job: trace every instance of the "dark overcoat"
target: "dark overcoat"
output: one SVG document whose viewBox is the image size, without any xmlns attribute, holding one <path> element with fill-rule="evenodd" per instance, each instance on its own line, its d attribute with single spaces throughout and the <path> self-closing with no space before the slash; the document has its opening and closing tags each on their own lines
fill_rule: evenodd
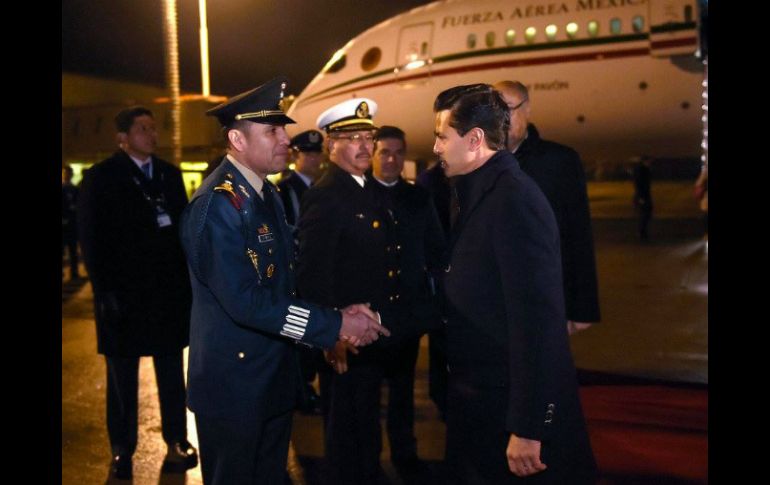
<svg viewBox="0 0 770 485">
<path fill-rule="evenodd" d="M 528 125 L 528 136 L 515 153 L 522 170 L 534 179 L 548 200 L 553 210 L 560 233 L 565 302 L 567 319 L 578 322 L 599 322 L 600 316 L 597 277 L 593 238 L 585 175 L 581 160 L 577 152 L 566 146 L 542 139 L 534 125 Z"/>
<path fill-rule="evenodd" d="M 124 151 L 118 151 L 111 157 L 95 165 L 86 172 L 80 190 L 77 215 L 81 247 L 94 294 L 98 352 L 106 355 L 123 357 L 168 354 L 181 350 L 188 344 L 191 297 L 188 272 L 179 238 L 179 221 L 187 200 L 180 169 L 153 156 L 153 177 L 150 181 Z M 158 222 L 157 207 L 159 203 L 170 217 L 171 224 L 161 227 Z"/>
<path fill-rule="evenodd" d="M 558 230 L 552 209 L 540 189 L 519 167 L 515 157 L 507 151 L 499 151 L 477 170 L 458 178 L 459 215 L 450 240 L 449 260 L 444 279 L 447 319 L 448 362 L 450 385 L 447 424 L 447 459 L 452 466 L 469 459 L 477 471 L 489 477 L 484 483 L 506 483 L 517 479 L 508 469 L 504 453 L 509 434 L 542 441 L 542 458 L 549 467 L 534 483 L 586 483 L 595 467 L 578 395 L 576 374 L 570 350 L 564 310 Z"/>
</svg>

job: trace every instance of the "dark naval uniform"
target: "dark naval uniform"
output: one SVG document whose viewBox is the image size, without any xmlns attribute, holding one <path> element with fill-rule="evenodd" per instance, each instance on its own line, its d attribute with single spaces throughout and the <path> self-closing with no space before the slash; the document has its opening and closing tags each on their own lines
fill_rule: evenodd
<svg viewBox="0 0 770 485">
<path fill-rule="evenodd" d="M 558 228 L 548 201 L 532 179 L 523 173 L 513 155 L 506 151 L 498 151 L 479 169 L 458 178 L 459 215 L 452 232 L 449 262 L 445 270 L 444 287 L 446 301 L 449 380 L 446 459 L 453 483 L 474 484 L 530 483 L 547 484 L 594 484 L 595 464 L 580 404 L 576 374 L 570 350 L 564 310 Z M 510 434 L 542 442 L 541 459 L 549 468 L 527 478 L 520 478 L 510 472 L 505 454 Z"/>
<path fill-rule="evenodd" d="M 589 207 L 584 170 L 579 155 L 573 149 L 560 144 L 542 139 L 534 125 L 530 124 L 528 128 L 528 136 L 516 150 L 515 155 L 523 171 L 529 175 L 538 185 L 548 200 L 554 212 L 560 235 L 566 316 L 568 320 L 579 322 L 599 322 L 600 316 L 597 279 L 593 240 Z"/>
<path fill-rule="evenodd" d="M 294 295 L 294 267 L 291 234 L 274 190 L 266 181 L 263 201 L 236 168 L 225 159 L 196 192 L 183 216 L 182 240 L 189 262 L 193 294 L 188 380 L 188 405 L 202 424 L 201 434 L 216 443 L 221 465 L 210 471 L 214 483 L 249 483 L 252 476 L 262 477 L 265 483 L 273 483 L 258 467 L 270 467 L 269 463 L 228 461 L 228 449 L 259 446 L 270 451 L 278 463 L 285 464 L 291 415 L 300 382 L 296 351 L 296 342 L 331 348 L 337 340 L 341 323 L 340 313 L 299 300 Z M 210 419 L 228 423 L 229 432 L 208 436 L 205 423 Z M 214 451 L 201 439 L 201 456 L 205 465 Z M 278 480 L 283 478 L 283 465 L 278 470 Z"/>
<path fill-rule="evenodd" d="M 297 224 L 300 208 L 300 202 L 305 192 L 309 187 L 296 173 L 292 173 L 287 177 L 279 182 L 278 186 L 280 190 L 280 196 L 286 212 L 286 220 L 292 227 Z"/>
<path fill-rule="evenodd" d="M 392 214 L 396 243 L 402 249 L 395 253 L 397 258 L 393 272 L 398 284 L 398 317 L 412 333 L 390 347 L 384 360 L 385 376 L 389 386 L 387 429 L 391 452 L 391 460 L 396 463 L 417 459 L 416 440 L 414 434 L 414 374 L 421 335 L 439 326 L 439 314 L 435 294 L 435 288 L 430 272 L 442 268 L 442 255 L 445 249 L 445 238 L 428 189 L 410 184 L 400 177 L 394 186 L 387 186 L 375 179 L 372 184 L 382 205 Z"/>
<path fill-rule="evenodd" d="M 401 297 L 397 290 L 397 280 L 387 275 L 395 266 L 395 252 L 402 250 L 394 242 L 388 213 L 377 204 L 371 185 L 376 182 L 369 179 L 363 189 L 350 174 L 331 163 L 328 171 L 303 197 L 298 233 L 300 244 L 298 263 L 298 288 L 303 297 L 318 304 L 339 307 L 362 301 L 371 303 L 371 308 L 381 314 L 382 322 L 391 332 L 391 336 L 360 350 L 360 355 L 348 355 L 348 372 L 341 375 L 331 374 L 329 412 L 326 429 L 325 450 L 332 477 L 330 483 L 358 483 L 362 479 L 371 479 L 378 474 L 381 445 L 379 418 L 383 349 L 384 342 L 403 338 L 409 329 L 395 329 L 395 301 Z"/>
</svg>

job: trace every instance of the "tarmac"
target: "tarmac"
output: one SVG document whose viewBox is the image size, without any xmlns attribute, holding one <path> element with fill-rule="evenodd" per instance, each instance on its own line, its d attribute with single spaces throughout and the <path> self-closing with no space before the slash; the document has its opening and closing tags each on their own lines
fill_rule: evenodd
<svg viewBox="0 0 770 485">
<path fill-rule="evenodd" d="M 636 236 L 636 222 L 631 200 L 631 181 L 621 182 L 589 182 L 589 189 L 599 282 L 602 322 L 571 337 L 572 350 L 577 367 L 582 370 L 612 375 L 652 379 L 669 382 L 708 384 L 708 243 L 702 237 L 702 215 L 692 197 L 692 182 L 653 182 L 654 215 L 650 228 L 650 242 L 640 242 Z M 110 456 L 105 420 L 105 395 L 106 371 L 103 357 L 97 354 L 93 310 L 93 298 L 90 283 L 85 279 L 64 283 L 62 287 L 62 484 L 128 483 L 108 480 Z M 140 363 L 139 430 L 138 446 L 134 458 L 134 485 L 174 484 L 197 485 L 202 483 L 200 466 L 181 474 L 160 473 L 166 445 L 162 441 L 157 393 L 151 359 L 143 358 Z M 423 337 L 416 372 L 415 397 L 415 428 L 419 456 L 429 464 L 437 484 L 442 482 L 445 427 L 427 392 L 428 383 L 427 338 Z M 290 458 L 290 475 L 293 485 L 320 483 L 323 448 L 321 416 L 296 413 L 292 433 L 294 456 Z M 395 485 L 404 483 L 390 463 L 387 439 L 383 436 L 382 466 L 385 473 L 384 483 Z M 189 441 L 198 448 L 193 414 L 188 411 Z M 670 483 L 652 479 L 633 483 Z M 601 483 L 631 483 L 605 480 Z"/>
</svg>

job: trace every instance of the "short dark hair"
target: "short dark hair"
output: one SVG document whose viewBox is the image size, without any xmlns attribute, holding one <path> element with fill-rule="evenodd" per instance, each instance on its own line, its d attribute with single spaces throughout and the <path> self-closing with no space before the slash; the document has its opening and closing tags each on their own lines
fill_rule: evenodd
<svg viewBox="0 0 770 485">
<path fill-rule="evenodd" d="M 376 131 L 374 139 L 375 143 L 382 139 L 397 139 L 401 141 L 406 149 L 406 140 L 404 131 L 397 127 L 388 125 L 383 125 Z"/>
<path fill-rule="evenodd" d="M 453 87 L 442 92 L 438 95 L 434 103 L 434 112 L 450 110 L 450 116 L 449 125 L 457 131 L 459 135 L 463 136 L 473 128 L 478 127 L 484 131 L 489 148 L 496 150 L 506 149 L 507 138 L 510 122 L 510 111 L 500 93 L 488 84 L 474 84 Z"/>
<path fill-rule="evenodd" d="M 135 119 L 138 117 L 146 115 L 153 117 L 152 111 L 142 106 L 134 106 L 122 110 L 116 115 L 115 120 L 116 129 L 120 133 L 127 133 L 133 124 Z"/>
</svg>

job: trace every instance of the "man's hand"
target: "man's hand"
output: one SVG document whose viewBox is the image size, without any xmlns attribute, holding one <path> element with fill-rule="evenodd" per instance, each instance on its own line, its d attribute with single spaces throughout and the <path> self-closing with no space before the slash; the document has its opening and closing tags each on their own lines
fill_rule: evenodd
<svg viewBox="0 0 770 485">
<path fill-rule="evenodd" d="M 342 325 L 340 329 L 340 340 L 344 340 L 349 342 L 356 347 L 367 345 L 378 339 L 380 335 L 390 336 L 390 331 L 379 323 L 379 315 L 369 309 L 368 305 L 360 304 L 355 304 L 342 309 Z"/>
<path fill-rule="evenodd" d="M 339 339 L 332 350 L 324 350 L 324 357 L 327 363 L 329 363 L 338 374 L 342 374 L 348 371 L 347 358 L 347 352 L 349 351 L 356 355 L 360 352 L 354 345 L 347 341 Z"/>
<path fill-rule="evenodd" d="M 520 477 L 525 477 L 539 472 L 544 470 L 548 467 L 540 461 L 541 442 L 524 438 L 519 438 L 515 434 L 511 433 L 506 453 L 510 471 Z"/>
<path fill-rule="evenodd" d="M 569 320 L 567 323 L 569 335 L 572 335 L 578 332 L 586 329 L 590 327 L 593 323 L 585 322 L 576 322 Z"/>
</svg>

